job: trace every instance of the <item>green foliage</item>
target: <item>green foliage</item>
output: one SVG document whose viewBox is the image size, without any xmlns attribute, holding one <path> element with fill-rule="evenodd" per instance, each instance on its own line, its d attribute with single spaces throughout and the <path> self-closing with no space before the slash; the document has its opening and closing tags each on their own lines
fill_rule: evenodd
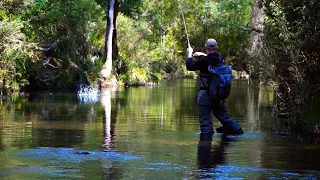
<svg viewBox="0 0 320 180">
<path fill-rule="evenodd" d="M 193 71 L 188 71 L 186 77 L 190 78 L 194 78 L 193 79 L 197 77 L 197 73 Z"/>
<path fill-rule="evenodd" d="M 80 83 L 95 83 L 105 59 L 104 55 L 105 49 L 106 7 L 109 1 L 73 0 L 5 0 L 0 2 L 0 43 L 1 61 L 0 82 L 6 76 L 6 83 L 2 87 L 11 87 L 12 82 L 18 82 L 21 88 L 30 82 L 30 86 L 36 89 L 73 89 Z M 120 13 L 117 19 L 117 41 L 119 49 L 119 58 L 116 58 L 113 64 L 113 72 L 120 80 L 132 83 L 157 82 L 161 79 L 159 75 L 185 76 L 191 73 L 186 71 L 184 63 L 186 44 L 186 38 L 179 8 L 178 1 L 127 0 L 129 1 L 120 1 Z M 185 17 L 192 44 L 198 52 L 202 50 L 205 38 L 212 37 L 218 40 L 222 54 L 228 57 L 238 56 L 244 51 L 240 49 L 245 46 L 248 39 L 248 32 L 250 1 L 246 0 L 229 1 L 201 2 L 194 3 L 188 0 L 181 0 L 180 4 Z"/>
<path fill-rule="evenodd" d="M 18 91 L 19 89 L 19 83 L 15 81 L 13 83 L 12 81 L 11 87 L 12 87 L 14 91 Z"/>
<path fill-rule="evenodd" d="M 185 53 L 181 53 L 187 48 L 186 37 L 180 11 L 178 1 L 143 1 L 140 5 L 143 10 L 140 15 L 135 14 L 138 12 L 134 7 L 133 14 L 126 11 L 118 16 L 117 26 L 120 60 L 114 64 L 118 74 L 125 73 L 129 71 L 131 67 L 141 67 L 146 68 L 151 72 L 156 72 L 169 73 L 175 76 L 184 76 L 188 73 L 184 67 Z M 212 37 L 218 40 L 222 54 L 235 61 L 241 64 L 246 53 L 245 50 L 250 34 L 249 30 L 251 1 L 247 0 L 239 0 L 235 2 L 231 1 L 203 2 L 191 3 L 187 1 L 180 1 L 181 8 L 186 18 L 187 27 L 191 39 L 191 43 L 196 51 L 202 51 L 203 45 L 206 38 Z M 125 6 L 126 2 L 120 3 Z M 133 60 L 135 63 L 128 63 Z"/>
<path fill-rule="evenodd" d="M 229 57 L 233 56 L 237 56 L 241 53 L 243 54 L 248 42 L 250 33 L 250 22 L 251 0 L 235 0 L 226 0 L 222 1 L 218 1 L 215 5 L 214 3 L 205 5 L 205 8 L 208 8 L 208 22 L 204 21 L 205 28 L 208 28 L 207 37 L 215 37 L 219 43 L 220 48 L 222 53 Z M 205 16 L 205 14 L 202 15 Z"/>
<path fill-rule="evenodd" d="M 145 85 L 147 83 L 148 79 L 147 73 L 146 69 L 140 68 L 132 68 L 130 71 L 125 74 L 123 74 L 120 78 L 120 83 L 123 83 L 127 85 L 132 85 L 136 86 L 141 85 Z"/>
<path fill-rule="evenodd" d="M 315 118 L 317 114 L 315 111 L 318 106 L 316 102 L 318 98 L 320 83 L 320 79 L 317 73 L 320 71 L 319 56 L 320 49 L 319 38 L 319 34 L 315 29 L 320 29 L 320 24 L 319 20 L 320 14 L 317 9 L 320 7 L 320 5 L 317 1 L 313 0 L 307 2 L 302 0 L 292 1 L 276 1 L 270 0 L 266 2 L 267 17 L 266 18 L 267 28 L 264 41 L 265 46 L 264 51 L 264 57 L 260 62 L 264 64 L 267 70 L 273 72 L 271 78 L 275 80 L 279 83 L 278 92 L 279 99 L 277 104 L 279 112 L 291 112 L 294 116 L 294 128 L 299 132 L 304 131 L 319 122 Z"/>
<path fill-rule="evenodd" d="M 79 83 L 85 83 L 89 80 L 85 76 L 85 71 L 90 71 L 94 65 L 92 59 L 97 59 L 96 55 L 101 54 L 102 44 L 98 39 L 101 34 L 101 25 L 103 21 L 102 17 L 104 12 L 104 10 L 94 2 L 86 0 L 76 1 L 44 0 L 40 1 L 35 1 L 23 15 L 23 19 L 30 19 L 30 24 L 26 32 L 29 38 L 39 42 L 41 46 L 51 48 L 49 52 L 45 52 L 44 55 L 38 58 L 39 63 L 35 66 L 31 64 L 29 73 L 37 76 L 31 79 L 34 81 L 41 81 L 32 83 L 37 84 L 36 88 L 44 85 L 41 82 L 45 81 L 45 87 L 59 89 L 75 89 Z M 44 67 L 42 61 L 48 62 Z M 88 76 L 97 76 L 93 73 Z M 69 71 L 67 70 L 74 69 L 74 71 Z M 69 73 L 65 73 L 66 69 Z"/>
<path fill-rule="evenodd" d="M 250 32 L 250 22 L 251 0 L 239 0 L 235 1 L 231 0 L 219 1 L 214 2 L 210 1 L 193 3 L 192 6 L 187 3 L 188 7 L 181 3 L 182 8 L 185 14 L 192 45 L 194 45 L 196 51 L 203 51 L 203 44 L 207 38 L 215 38 L 218 42 L 220 50 L 220 53 L 227 57 L 227 59 L 233 58 L 235 61 L 238 60 L 240 64 L 245 54 L 245 49 L 249 40 Z M 183 36 L 179 39 L 181 43 L 186 38 L 183 31 L 180 32 Z M 183 27 L 182 21 L 180 25 L 180 27 Z M 183 47 L 186 48 L 186 43 Z"/>
<path fill-rule="evenodd" d="M 26 70 L 25 66 L 25 62 L 31 59 L 35 54 L 33 50 L 35 43 L 31 43 L 27 41 L 25 35 L 21 32 L 24 27 L 23 22 L 16 18 L 10 18 L 6 15 L 2 15 L 3 19 L 0 23 L 0 81 L 2 85 L 0 89 L 1 94 L 9 94 L 13 91 L 17 91 L 19 86 L 17 83 L 25 77 Z"/>
<path fill-rule="evenodd" d="M 135 84 L 147 81 L 147 76 L 145 75 L 141 76 L 140 73 L 136 73 L 136 69 L 144 69 L 147 71 L 142 74 L 153 73 L 158 73 L 165 70 L 168 65 L 168 62 L 172 60 L 172 53 L 164 48 L 158 40 L 153 39 L 153 32 L 148 28 L 152 25 L 146 21 L 138 21 L 124 15 L 125 14 L 120 13 L 118 17 L 118 24 L 117 28 L 119 36 L 118 35 L 119 57 L 120 55 L 119 61 L 115 61 L 116 71 L 118 75 L 130 73 L 133 77 L 129 79 Z M 139 77 L 139 82 L 135 77 Z M 168 42 L 168 46 L 170 45 Z"/>
</svg>

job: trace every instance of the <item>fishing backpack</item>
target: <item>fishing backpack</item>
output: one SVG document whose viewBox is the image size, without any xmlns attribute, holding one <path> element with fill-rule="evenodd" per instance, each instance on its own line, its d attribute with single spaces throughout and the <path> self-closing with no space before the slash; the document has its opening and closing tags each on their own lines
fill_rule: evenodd
<svg viewBox="0 0 320 180">
<path fill-rule="evenodd" d="M 232 71 L 232 67 L 230 66 L 221 65 L 217 66 L 210 66 L 209 65 L 208 70 L 210 73 L 208 81 L 208 84 L 207 91 L 212 100 L 216 101 L 225 100 L 229 95 L 231 87 Z"/>
</svg>

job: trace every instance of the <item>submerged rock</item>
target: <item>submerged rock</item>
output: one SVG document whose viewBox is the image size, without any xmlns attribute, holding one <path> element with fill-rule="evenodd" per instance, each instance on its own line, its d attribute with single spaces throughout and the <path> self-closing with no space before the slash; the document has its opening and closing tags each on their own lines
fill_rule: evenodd
<svg viewBox="0 0 320 180">
<path fill-rule="evenodd" d="M 81 152 L 75 152 L 75 154 L 87 155 L 90 154 L 89 152 L 85 151 Z"/>
</svg>

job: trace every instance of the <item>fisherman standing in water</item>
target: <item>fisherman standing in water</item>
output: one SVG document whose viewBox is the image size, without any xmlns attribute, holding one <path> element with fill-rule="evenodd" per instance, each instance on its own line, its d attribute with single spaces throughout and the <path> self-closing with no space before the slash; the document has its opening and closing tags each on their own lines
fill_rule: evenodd
<svg viewBox="0 0 320 180">
<path fill-rule="evenodd" d="M 193 50 L 190 46 L 187 50 L 187 55 L 186 66 L 187 70 L 192 71 L 200 70 L 200 80 L 199 84 L 200 86 L 200 90 L 198 94 L 199 114 L 199 119 L 200 125 L 201 135 L 210 135 L 214 134 L 212 119 L 212 113 L 221 123 L 223 125 L 215 130 L 219 133 L 222 133 L 226 135 L 236 135 L 243 134 L 243 131 L 237 122 L 232 119 L 228 114 L 225 104 L 225 100 L 216 101 L 211 98 L 208 93 L 208 89 L 209 83 L 210 73 L 208 69 L 209 66 L 217 66 L 224 65 L 224 58 L 217 53 L 218 45 L 215 39 L 208 39 L 205 44 L 205 53 L 197 52 L 193 54 Z M 193 56 L 202 56 L 199 60 L 195 61 L 191 60 Z"/>
</svg>

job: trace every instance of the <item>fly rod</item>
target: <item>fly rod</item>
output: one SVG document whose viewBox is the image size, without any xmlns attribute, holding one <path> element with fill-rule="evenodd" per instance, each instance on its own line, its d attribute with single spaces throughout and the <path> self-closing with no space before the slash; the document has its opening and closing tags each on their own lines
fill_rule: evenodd
<svg viewBox="0 0 320 180">
<path fill-rule="evenodd" d="M 186 22 L 185 21 L 184 14 L 180 5 L 180 1 L 178 0 L 178 5 L 181 12 L 182 17 L 184 25 L 185 31 L 187 38 L 188 48 L 191 48 L 189 37 L 187 30 Z"/>
</svg>

